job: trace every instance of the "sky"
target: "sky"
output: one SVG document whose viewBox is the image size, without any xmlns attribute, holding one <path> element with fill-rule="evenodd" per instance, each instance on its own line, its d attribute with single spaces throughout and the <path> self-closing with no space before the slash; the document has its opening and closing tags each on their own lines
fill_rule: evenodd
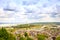
<svg viewBox="0 0 60 40">
<path fill-rule="evenodd" d="M 39 22 L 60 22 L 60 0 L 0 0 L 0 23 L 26 23 Z"/>
</svg>

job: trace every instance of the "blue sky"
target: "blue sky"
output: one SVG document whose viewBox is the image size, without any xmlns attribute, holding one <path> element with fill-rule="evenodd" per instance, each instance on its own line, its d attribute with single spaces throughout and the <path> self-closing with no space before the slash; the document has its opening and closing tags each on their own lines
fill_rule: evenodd
<svg viewBox="0 0 60 40">
<path fill-rule="evenodd" d="M 60 22 L 60 0 L 0 0 L 0 23 L 26 23 L 39 22 Z"/>
</svg>

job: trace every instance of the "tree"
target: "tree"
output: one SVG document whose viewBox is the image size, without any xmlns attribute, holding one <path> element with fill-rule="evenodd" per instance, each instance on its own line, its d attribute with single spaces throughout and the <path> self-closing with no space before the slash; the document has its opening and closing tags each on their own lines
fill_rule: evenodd
<svg viewBox="0 0 60 40">
<path fill-rule="evenodd" d="M 46 40 L 44 39 L 48 37 L 47 36 L 42 34 L 37 34 L 37 39 L 40 40 Z"/>
<path fill-rule="evenodd" d="M 20 39 L 21 40 L 26 40 L 26 38 L 21 36 Z"/>
<path fill-rule="evenodd" d="M 6 40 L 4 38 L 0 38 L 0 40 Z"/>
<path fill-rule="evenodd" d="M 25 37 L 28 37 L 28 33 L 26 31 L 24 34 Z"/>
<path fill-rule="evenodd" d="M 1 28 L 3 29 L 0 29 L 0 37 L 5 39 L 6 40 L 8 39 L 9 35 L 5 28 Z"/>
<path fill-rule="evenodd" d="M 27 37 L 27 40 L 33 40 L 33 38 L 29 37 Z"/>
<path fill-rule="evenodd" d="M 60 40 L 60 36 L 59 35 L 56 39 L 56 40 Z"/>
<path fill-rule="evenodd" d="M 15 40 L 15 38 L 12 34 L 8 33 L 6 29 L 5 28 L 1 28 L 0 31 L 0 40 L 2 37 L 2 40 Z"/>
</svg>

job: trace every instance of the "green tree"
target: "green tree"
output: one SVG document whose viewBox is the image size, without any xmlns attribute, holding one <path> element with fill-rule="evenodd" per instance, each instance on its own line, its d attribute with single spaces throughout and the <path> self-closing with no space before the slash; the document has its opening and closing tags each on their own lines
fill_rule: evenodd
<svg viewBox="0 0 60 40">
<path fill-rule="evenodd" d="M 59 35 L 56 39 L 56 40 L 60 40 L 60 36 Z"/>
<path fill-rule="evenodd" d="M 33 38 L 29 37 L 27 37 L 27 40 L 33 40 Z"/>
<path fill-rule="evenodd" d="M 1 30 L 0 28 L 0 37 L 6 39 L 7 40 L 9 36 L 8 31 L 7 33 L 6 29 L 2 28 Z"/>
<path fill-rule="evenodd" d="M 8 33 L 6 29 L 5 28 L 1 28 L 0 31 L 0 38 L 4 38 L 1 40 L 5 39 L 3 40 L 15 40 L 15 38 L 12 34 Z"/>
<path fill-rule="evenodd" d="M 21 40 L 26 40 L 26 38 L 21 36 L 20 39 Z"/>
<path fill-rule="evenodd" d="M 0 40 L 6 40 L 4 38 L 0 38 Z"/>
<path fill-rule="evenodd" d="M 46 40 L 44 39 L 48 37 L 47 36 L 42 34 L 37 34 L 37 39 L 40 40 Z"/>
<path fill-rule="evenodd" d="M 28 37 L 28 33 L 26 31 L 24 34 L 25 37 Z"/>
</svg>

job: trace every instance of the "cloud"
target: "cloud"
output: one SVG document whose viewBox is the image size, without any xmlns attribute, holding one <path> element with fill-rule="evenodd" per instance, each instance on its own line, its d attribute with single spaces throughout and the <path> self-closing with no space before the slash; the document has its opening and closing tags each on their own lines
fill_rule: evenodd
<svg viewBox="0 0 60 40">
<path fill-rule="evenodd" d="M 54 22 L 59 21 L 60 23 L 60 18 L 59 20 L 60 16 L 60 5 L 58 1 L 57 0 L 53 1 L 55 0 L 48 0 L 50 1 L 46 0 L 48 1 L 44 0 L 22 0 L 16 1 L 18 0 L 12 0 L 8 1 L 8 0 L 4 2 L 4 0 L 1 0 L 0 7 L 0 22 L 9 23 L 25 23 L 38 22 Z M 8 9 L 9 10 L 4 10 L 4 9 Z M 7 5 L 7 3 L 8 3 L 8 4 Z M 11 11 L 12 10 L 14 11 Z"/>
</svg>

